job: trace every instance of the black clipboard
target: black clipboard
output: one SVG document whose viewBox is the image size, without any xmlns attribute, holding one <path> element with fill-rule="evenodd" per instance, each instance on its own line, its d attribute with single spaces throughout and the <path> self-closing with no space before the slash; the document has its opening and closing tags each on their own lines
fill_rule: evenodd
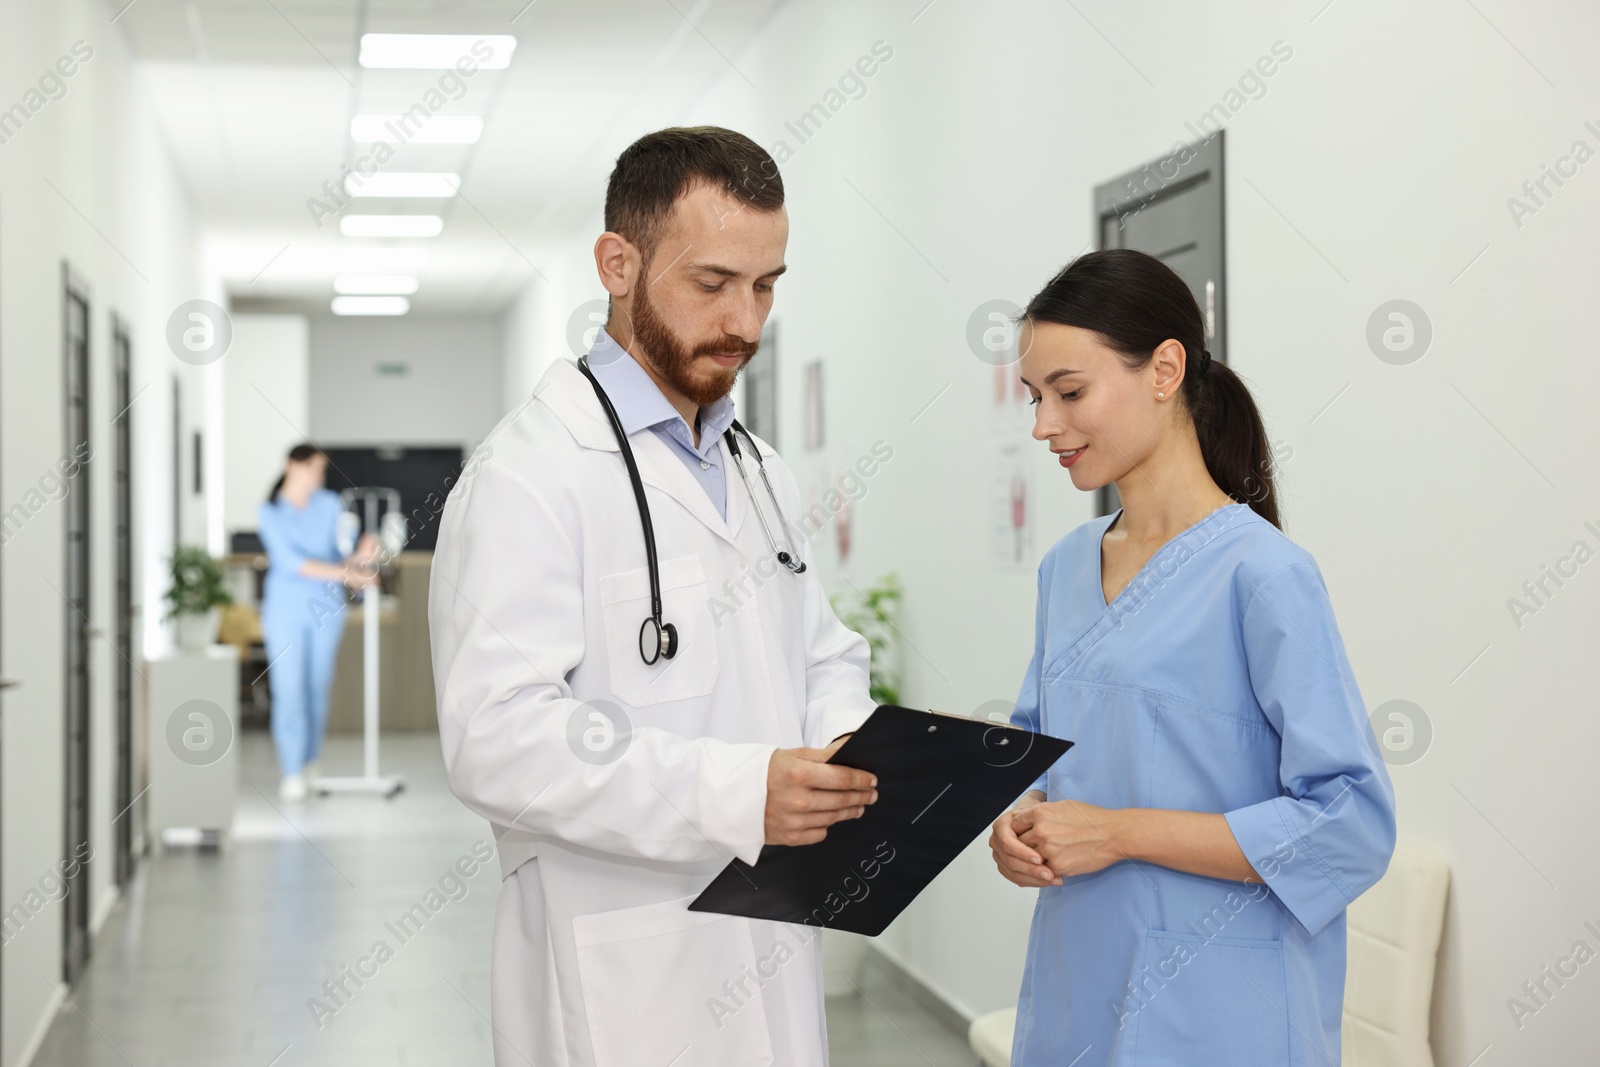
<svg viewBox="0 0 1600 1067">
<path fill-rule="evenodd" d="M 765 845 L 754 867 L 735 858 L 690 905 L 688 909 L 828 927 L 876 937 L 957 856 L 1073 744 L 1067 741 L 1004 724 L 881 704 L 828 762 L 867 770 L 877 775 L 879 799 L 859 818 L 833 824 L 822 842 L 801 846 Z"/>
</svg>

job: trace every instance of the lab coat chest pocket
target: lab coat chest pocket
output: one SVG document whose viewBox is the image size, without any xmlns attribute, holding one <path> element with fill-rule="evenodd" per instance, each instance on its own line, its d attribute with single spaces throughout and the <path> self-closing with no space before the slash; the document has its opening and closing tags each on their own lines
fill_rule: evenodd
<svg viewBox="0 0 1600 1067">
<path fill-rule="evenodd" d="M 576 917 L 573 921 L 579 972 L 596 1067 L 630 1067 L 671 1063 L 676 1067 L 722 1064 L 761 1067 L 774 1063 L 767 1021 L 755 975 L 757 963 L 748 919 L 686 911 L 691 896 L 680 899 Z"/>
<path fill-rule="evenodd" d="M 678 650 L 672 659 L 659 659 L 653 666 L 644 663 L 640 650 L 640 627 L 650 615 L 649 571 L 643 568 L 602 577 L 598 585 L 609 667 L 612 696 L 636 708 L 678 700 L 706 697 L 714 690 L 718 672 L 717 634 L 712 623 L 709 588 L 701 560 L 697 555 L 660 560 L 660 578 L 664 621 L 677 629 Z"/>
<path fill-rule="evenodd" d="M 1136 1027 L 1132 1067 L 1191 1067 L 1198 1049 L 1205 1049 L 1205 1062 L 1234 1067 L 1283 1067 L 1291 1062 L 1287 1002 L 1281 947 L 1278 941 L 1196 935 L 1150 928 L 1146 933 L 1144 957 L 1135 992 L 1126 1006 Z"/>
</svg>

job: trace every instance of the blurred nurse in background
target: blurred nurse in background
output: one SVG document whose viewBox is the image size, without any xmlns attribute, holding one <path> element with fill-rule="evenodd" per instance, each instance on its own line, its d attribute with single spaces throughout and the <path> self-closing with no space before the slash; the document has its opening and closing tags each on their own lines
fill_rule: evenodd
<svg viewBox="0 0 1600 1067">
<path fill-rule="evenodd" d="M 346 601 L 343 585 L 356 590 L 377 580 L 373 563 L 379 544 L 372 533 L 365 534 L 350 557 L 341 557 L 338 546 L 338 523 L 342 508 L 339 496 L 324 487 L 326 456 L 311 444 L 299 444 L 289 452 L 283 472 L 259 510 L 259 535 L 269 559 L 261 609 L 263 638 L 268 659 L 271 696 L 271 731 L 281 771 L 280 797 L 288 801 L 301 801 L 316 779 L 326 723 L 328 696 L 343 630 Z"/>
</svg>

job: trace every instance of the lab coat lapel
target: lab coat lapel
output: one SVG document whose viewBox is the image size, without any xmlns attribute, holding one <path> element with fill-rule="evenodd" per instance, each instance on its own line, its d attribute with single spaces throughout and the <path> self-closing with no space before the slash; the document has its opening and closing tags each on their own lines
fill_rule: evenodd
<svg viewBox="0 0 1600 1067">
<path fill-rule="evenodd" d="M 742 524 L 743 513 L 735 498 L 743 489 L 723 443 L 725 477 L 729 496 L 729 521 L 724 521 L 707 493 L 681 461 L 653 431 L 644 429 L 628 436 L 644 484 L 670 497 L 713 533 L 737 547 L 736 535 Z M 622 460 L 615 435 L 591 384 L 572 360 L 557 359 L 546 372 L 535 391 L 583 448 L 617 452 L 619 464 Z M 663 518 L 652 505 L 652 521 L 659 527 Z"/>
<path fill-rule="evenodd" d="M 643 482 L 670 497 L 710 530 L 730 543 L 737 545 L 730 523 L 723 519 L 704 488 L 665 441 L 652 430 L 645 429 L 630 435 L 629 439 L 635 454 Z M 731 499 L 734 488 L 729 483 L 730 511 L 732 517 Z M 730 479 L 736 476 L 725 470 Z"/>
</svg>

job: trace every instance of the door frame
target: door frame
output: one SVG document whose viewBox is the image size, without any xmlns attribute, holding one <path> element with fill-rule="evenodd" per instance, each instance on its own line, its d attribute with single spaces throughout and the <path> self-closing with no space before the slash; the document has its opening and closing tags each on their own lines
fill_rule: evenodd
<svg viewBox="0 0 1600 1067">
<path fill-rule="evenodd" d="M 64 259 L 62 269 L 63 455 L 78 458 L 80 443 L 90 445 L 75 473 L 65 500 L 64 591 L 67 601 L 64 625 L 63 873 L 67 891 L 63 899 L 63 980 L 70 986 L 77 981 L 89 959 L 89 852 L 74 863 L 79 846 L 90 847 L 91 698 L 92 572 L 93 530 L 91 500 L 92 439 L 90 434 L 92 319 L 89 287 Z M 83 336 L 76 336 L 74 306 L 78 308 Z"/>
<path fill-rule="evenodd" d="M 132 364 L 131 331 L 128 322 L 113 310 L 111 317 L 111 359 L 113 406 L 118 413 L 113 420 L 113 490 L 114 642 L 117 655 L 111 662 L 115 673 L 114 708 L 116 759 L 114 793 L 114 878 L 119 890 L 125 889 L 133 873 L 133 831 L 136 821 L 129 812 L 134 802 L 134 702 L 133 507 Z"/>
</svg>

